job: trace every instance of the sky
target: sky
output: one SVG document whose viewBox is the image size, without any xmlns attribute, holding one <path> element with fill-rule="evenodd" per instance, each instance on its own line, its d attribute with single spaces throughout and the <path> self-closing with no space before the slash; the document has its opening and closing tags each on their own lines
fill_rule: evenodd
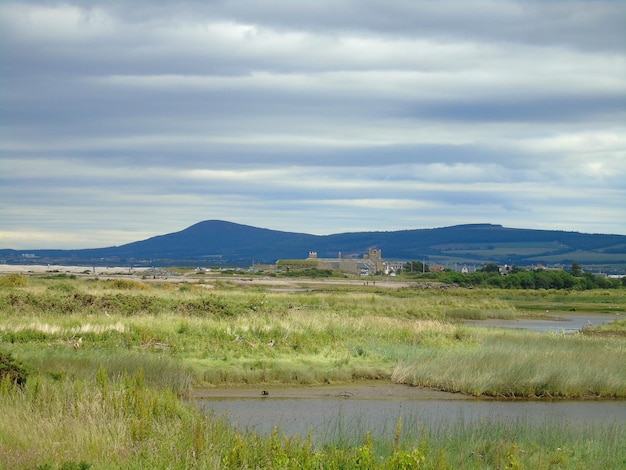
<svg viewBox="0 0 626 470">
<path fill-rule="evenodd" d="M 0 248 L 91 248 L 118 245 L 178 231 L 203 220 L 217 219 L 278 230 L 316 234 L 432 228 L 471 223 L 490 223 L 519 228 L 626 234 L 626 5 L 625 1 L 507 0 L 428 1 L 416 0 L 182 0 L 87 1 L 4 0 L 0 4 Z"/>
</svg>

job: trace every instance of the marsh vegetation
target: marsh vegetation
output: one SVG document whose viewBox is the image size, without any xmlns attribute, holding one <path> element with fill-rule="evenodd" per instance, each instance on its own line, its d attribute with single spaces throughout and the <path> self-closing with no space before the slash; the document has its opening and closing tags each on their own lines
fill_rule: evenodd
<svg viewBox="0 0 626 470">
<path fill-rule="evenodd" d="M 388 437 L 373 437 L 363 430 L 357 444 L 339 435 L 334 443 L 317 444 L 310 437 L 301 439 L 280 435 L 260 436 L 234 428 L 218 416 L 205 416 L 182 400 L 194 387 L 333 384 L 369 380 L 401 383 L 480 396 L 508 398 L 626 399 L 626 341 L 624 320 L 575 334 L 541 334 L 528 331 L 479 328 L 464 324 L 465 319 L 543 317 L 549 312 L 608 312 L 621 319 L 626 312 L 625 289 L 577 291 L 385 288 L 379 286 L 330 284 L 312 287 L 300 278 L 297 291 L 272 290 L 271 285 L 240 285 L 228 279 L 204 279 L 181 283 L 120 278 L 110 280 L 61 276 L 27 277 L 0 277 L 0 353 L 29 376 L 21 385 L 4 373 L 0 393 L 0 468 L 59 468 L 65 464 L 109 468 L 404 468 L 418 464 L 428 468 L 589 468 L 589 462 L 610 469 L 626 462 L 624 426 L 614 424 L 590 429 L 571 429 L 527 423 L 462 423 L 445 429 L 425 428 L 418 436 L 409 437 L 400 424 Z"/>
</svg>

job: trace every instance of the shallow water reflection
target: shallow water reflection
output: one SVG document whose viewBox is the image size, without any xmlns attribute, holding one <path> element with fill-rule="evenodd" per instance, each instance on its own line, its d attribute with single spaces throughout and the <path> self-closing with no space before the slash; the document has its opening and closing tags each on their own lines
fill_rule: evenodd
<svg viewBox="0 0 626 470">
<path fill-rule="evenodd" d="M 517 422 L 577 426 L 606 425 L 610 423 L 626 425 L 626 401 L 506 401 L 474 399 L 458 395 L 459 399 L 451 399 L 450 394 L 441 392 L 441 399 L 436 398 L 437 392 L 428 391 L 428 398 L 420 398 L 419 391 L 410 399 L 405 394 L 399 398 L 384 396 L 384 386 L 379 397 L 356 398 L 348 392 L 332 396 L 291 397 L 287 396 L 272 397 L 272 390 L 267 397 L 262 397 L 260 391 L 258 397 L 209 397 L 197 400 L 199 407 L 218 416 L 226 416 L 232 424 L 241 429 L 262 433 L 269 433 L 275 428 L 289 435 L 299 435 L 305 438 L 310 432 L 314 438 L 323 440 L 342 435 L 346 431 L 362 435 L 369 430 L 375 435 L 393 434 L 399 417 L 402 419 L 404 433 L 417 432 L 422 426 L 433 427 L 485 421 L 511 423 Z"/>
<path fill-rule="evenodd" d="M 625 318 L 621 315 L 609 314 L 556 314 L 551 316 L 555 320 L 543 319 L 487 320 L 472 320 L 464 322 L 469 325 L 491 327 L 504 327 L 526 329 L 543 332 L 558 332 L 571 333 L 579 331 L 586 327 L 593 326 L 597 326 Z"/>
</svg>

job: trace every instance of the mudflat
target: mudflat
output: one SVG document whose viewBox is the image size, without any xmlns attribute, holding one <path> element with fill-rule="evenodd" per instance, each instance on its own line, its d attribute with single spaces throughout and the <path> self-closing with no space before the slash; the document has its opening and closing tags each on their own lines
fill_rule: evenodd
<svg viewBox="0 0 626 470">
<path fill-rule="evenodd" d="M 241 386 L 201 388 L 194 389 L 190 397 L 194 399 L 211 398 L 257 398 L 262 397 L 303 399 L 320 398 L 338 398 L 371 400 L 375 399 L 380 400 L 388 399 L 393 400 L 474 400 L 474 397 L 458 393 L 454 393 L 407 385 L 388 382 L 367 382 L 361 383 L 339 384 L 289 387 L 278 384 L 274 385 Z"/>
</svg>

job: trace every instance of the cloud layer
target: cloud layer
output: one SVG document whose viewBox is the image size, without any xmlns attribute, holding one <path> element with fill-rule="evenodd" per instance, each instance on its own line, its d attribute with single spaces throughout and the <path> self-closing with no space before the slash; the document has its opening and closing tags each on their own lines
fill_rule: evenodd
<svg viewBox="0 0 626 470">
<path fill-rule="evenodd" d="M 625 234 L 626 230 L 626 49 L 623 37 L 626 20 L 626 3 L 618 1 L 318 1 L 120 1 L 66 2 L 26 0 L 0 4 L 1 75 L 0 154 L 0 248 L 79 248 L 120 244 L 181 229 L 204 219 L 221 219 L 274 229 L 322 234 L 350 231 L 425 228 L 476 222 L 498 223 L 515 227 Z"/>
</svg>

